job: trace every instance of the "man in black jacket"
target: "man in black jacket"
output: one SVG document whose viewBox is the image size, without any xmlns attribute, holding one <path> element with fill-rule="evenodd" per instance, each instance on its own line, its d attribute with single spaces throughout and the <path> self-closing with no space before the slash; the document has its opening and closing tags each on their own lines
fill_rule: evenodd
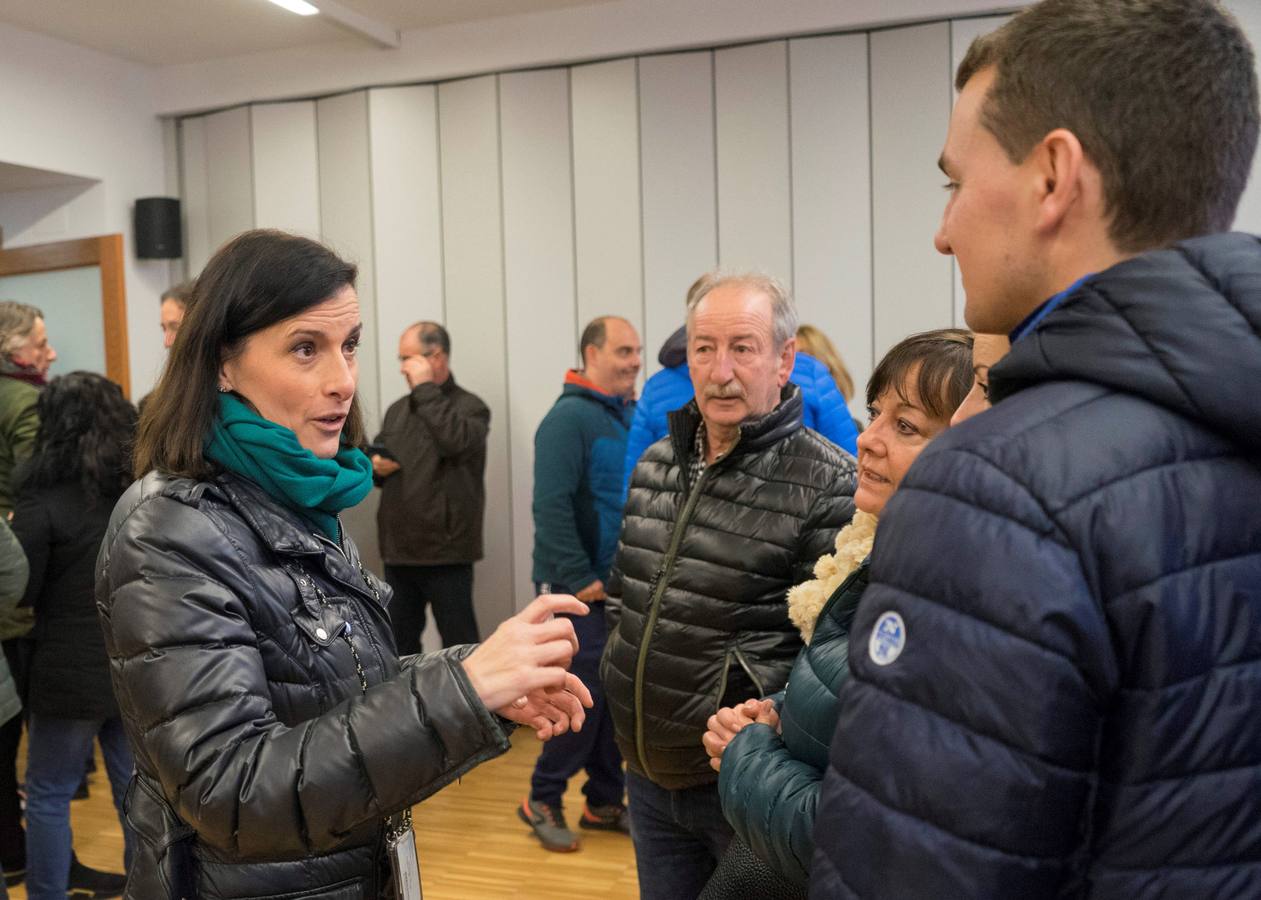
<svg viewBox="0 0 1261 900">
<path fill-rule="evenodd" d="M 395 592 L 390 614 L 399 655 L 418 653 L 428 605 L 432 604 L 444 648 L 480 640 L 473 606 L 473 563 L 483 556 L 484 474 L 490 411 L 477 396 L 458 386 L 450 370 L 450 338 L 444 327 L 434 322 L 418 322 L 404 331 L 399 342 L 400 367 L 411 392 L 390 406 L 374 444 L 373 465 L 382 493 L 378 514 L 379 541 L 386 579 Z"/>
<path fill-rule="evenodd" d="M 966 320 L 977 332 L 1011 332 L 1012 352 L 990 371 L 993 409 L 946 433 L 921 455 L 881 517 L 870 579 L 852 631 L 850 665 L 816 824 L 811 896 L 822 898 L 1093 898 L 1097 900 L 1261 896 L 1261 463 L 1261 247 L 1255 237 L 1228 233 L 1259 135 L 1254 55 L 1236 23 L 1213 0 L 1045 0 L 971 46 L 956 76 L 960 90 L 941 159 L 951 190 L 936 246 L 958 259 L 967 296 Z"/>
<path fill-rule="evenodd" d="M 819 555 L 832 549 L 836 533 L 853 516 L 854 466 L 850 456 L 803 425 L 800 389 L 788 381 L 795 357 L 796 313 L 784 288 L 765 276 L 714 278 L 688 308 L 688 365 L 696 397 L 669 417 L 670 434 L 645 451 L 632 476 L 607 608 L 610 636 L 601 667 L 618 743 L 628 766 L 627 780 L 641 895 L 646 900 L 692 898 L 703 888 L 732 834 L 721 812 L 714 773 L 701 743 L 707 720 L 719 707 L 774 693 L 783 686 L 801 641 L 787 617 L 786 591 L 809 577 Z"/>
</svg>

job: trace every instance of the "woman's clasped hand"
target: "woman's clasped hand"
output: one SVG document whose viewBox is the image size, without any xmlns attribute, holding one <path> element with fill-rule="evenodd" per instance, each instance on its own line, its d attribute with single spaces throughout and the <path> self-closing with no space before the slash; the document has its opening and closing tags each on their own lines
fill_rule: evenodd
<svg viewBox="0 0 1261 900">
<path fill-rule="evenodd" d="M 707 732 L 703 735 L 702 742 L 710 758 L 709 764 L 716 771 L 720 771 L 722 754 L 732 739 L 746 726 L 755 723 L 767 725 L 777 730 L 779 729 L 779 717 L 773 701 L 769 699 L 749 699 L 735 706 L 721 708 L 707 720 Z"/>
<path fill-rule="evenodd" d="M 593 705 L 592 695 L 582 681 L 567 670 L 579 647 L 572 623 L 563 615 L 587 615 L 588 605 L 569 595 L 540 595 L 516 615 L 502 623 L 463 663 L 468 679 L 485 706 L 504 718 L 532 728 L 543 741 L 569 730 L 580 731 L 585 718 L 585 709 Z"/>
</svg>

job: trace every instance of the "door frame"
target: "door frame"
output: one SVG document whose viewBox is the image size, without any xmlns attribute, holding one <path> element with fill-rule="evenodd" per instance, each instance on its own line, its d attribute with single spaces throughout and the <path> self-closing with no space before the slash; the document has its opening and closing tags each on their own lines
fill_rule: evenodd
<svg viewBox="0 0 1261 900">
<path fill-rule="evenodd" d="M 130 396 L 130 379 L 125 289 L 123 235 L 115 233 L 106 235 L 12 248 L 0 248 L 0 276 L 32 274 L 92 266 L 99 266 L 106 369 L 106 376 L 120 386 L 125 396 Z"/>
</svg>

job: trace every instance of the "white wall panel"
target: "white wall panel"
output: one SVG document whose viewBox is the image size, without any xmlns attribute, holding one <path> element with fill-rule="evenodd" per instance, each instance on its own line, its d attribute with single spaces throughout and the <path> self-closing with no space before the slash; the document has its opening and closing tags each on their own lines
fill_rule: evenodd
<svg viewBox="0 0 1261 900">
<path fill-rule="evenodd" d="M 495 625 L 515 612 L 512 564 L 512 485 L 509 447 L 512 422 L 508 402 L 506 331 L 504 300 L 498 93 L 495 76 L 445 83 L 438 88 L 443 242 L 447 327 L 452 337 L 452 368 L 458 383 L 479 396 L 492 410 L 487 452 L 484 540 L 485 560 L 475 566 L 474 601 L 482 636 L 488 635 Z"/>
<path fill-rule="evenodd" d="M 850 410 L 859 415 L 865 405 L 863 389 L 872 369 L 872 308 L 869 92 L 867 36 L 859 34 L 795 40 L 789 43 L 792 152 L 794 291 L 801 321 L 816 325 L 833 340 L 857 386 Z"/>
<path fill-rule="evenodd" d="M 631 321 L 642 336 L 644 328 L 639 157 L 639 135 L 636 60 L 629 59 L 572 68 L 571 74 L 576 273 L 578 322 L 580 328 L 597 315 L 617 314 Z"/>
<path fill-rule="evenodd" d="M 999 27 L 1010 18 L 1009 15 L 951 21 L 951 59 L 950 78 L 952 86 L 952 106 L 957 93 L 953 88 L 954 75 L 970 45 L 974 39 Z M 953 279 L 953 306 L 954 324 L 958 327 L 967 327 L 964 317 L 964 310 L 966 298 L 958 262 L 952 256 L 951 263 Z M 944 147 L 945 134 L 941 141 Z M 945 198 L 943 197 L 942 204 L 944 210 Z"/>
<path fill-rule="evenodd" d="M 377 358 L 381 349 L 376 342 L 376 306 L 367 92 L 360 91 L 317 101 L 317 120 L 320 184 L 321 237 L 333 250 L 359 266 L 357 285 L 364 328 L 359 361 L 359 398 L 368 432 L 379 430 L 381 409 Z"/>
<path fill-rule="evenodd" d="M 180 124 L 180 172 L 186 277 L 194 277 L 201 271 L 211 252 L 210 246 L 205 123 L 204 117 L 183 119 Z"/>
<path fill-rule="evenodd" d="M 320 235 L 319 172 L 315 104 L 312 100 L 299 102 L 255 105 L 250 109 L 252 138 L 254 195 L 254 220 L 258 228 L 276 228 L 316 238 Z"/>
<path fill-rule="evenodd" d="M 719 260 L 725 269 L 762 271 L 779 279 L 791 289 L 793 284 L 787 49 L 785 41 L 719 50 L 715 54 L 715 75 Z"/>
<path fill-rule="evenodd" d="M 685 293 L 695 278 L 718 265 L 713 92 L 713 53 L 699 52 L 640 58 L 639 65 L 645 308 L 645 369 L 648 375 L 660 368 L 656 358 L 661 343 L 684 322 Z"/>
<path fill-rule="evenodd" d="M 574 285 L 574 247 L 569 88 L 569 73 L 565 68 L 500 75 L 500 97 L 505 279 L 507 311 L 508 363 L 512 425 L 513 522 L 516 596 L 519 607 L 532 594 L 531 569 L 533 530 L 531 511 L 535 429 L 560 392 L 565 369 L 576 359 L 577 330 Z"/>
<path fill-rule="evenodd" d="M 1251 173 L 1247 186 L 1239 204 L 1234 225 L 1235 230 L 1261 234 L 1261 154 L 1256 154 L 1253 159 Z M 1226 0 L 1225 5 L 1233 14 L 1249 37 L 1254 48 L 1261 47 L 1261 4 L 1254 0 Z M 1256 59 L 1258 76 L 1261 79 L 1261 56 Z"/>
<path fill-rule="evenodd" d="M 243 107 L 205 116 L 205 125 L 208 201 L 208 232 L 211 253 L 233 236 L 254 227 L 253 181 L 249 108 Z"/>
<path fill-rule="evenodd" d="M 878 360 L 891 345 L 913 332 L 949 326 L 954 318 L 951 261 L 936 252 L 933 242 L 945 198 L 941 186 L 944 180 L 936 164 L 946 135 L 952 95 L 948 76 L 950 61 L 950 36 L 947 22 L 872 33 L 870 46 L 871 62 L 874 322 L 874 358 Z"/>
<path fill-rule="evenodd" d="M 375 239 L 375 282 L 379 384 L 382 392 L 382 411 L 407 390 L 397 362 L 396 344 L 403 329 L 420 319 L 443 322 L 442 250 L 436 91 L 433 85 L 376 89 L 369 92 L 369 109 L 373 227 Z"/>
</svg>

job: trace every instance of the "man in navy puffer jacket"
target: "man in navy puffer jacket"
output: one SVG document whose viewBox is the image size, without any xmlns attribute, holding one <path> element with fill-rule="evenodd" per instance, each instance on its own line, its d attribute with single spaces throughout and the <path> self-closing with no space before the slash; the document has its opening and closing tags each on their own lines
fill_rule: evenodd
<svg viewBox="0 0 1261 900">
<path fill-rule="evenodd" d="M 1211 0 L 1044 0 L 972 46 L 958 71 L 959 94 L 941 162 L 953 188 L 936 244 L 958 258 L 967 295 L 966 319 L 977 332 L 1013 331 L 1012 354 L 990 371 L 994 409 L 948 432 L 922 454 L 886 509 L 874 548 L 871 577 L 852 630 L 850 667 L 816 825 L 811 896 L 821 898 L 1094 898 L 1104 900 L 1261 897 L 1261 355 L 1261 245 L 1254 236 L 1227 234 L 1256 146 L 1258 121 L 1253 55 L 1236 24 Z"/>
</svg>

